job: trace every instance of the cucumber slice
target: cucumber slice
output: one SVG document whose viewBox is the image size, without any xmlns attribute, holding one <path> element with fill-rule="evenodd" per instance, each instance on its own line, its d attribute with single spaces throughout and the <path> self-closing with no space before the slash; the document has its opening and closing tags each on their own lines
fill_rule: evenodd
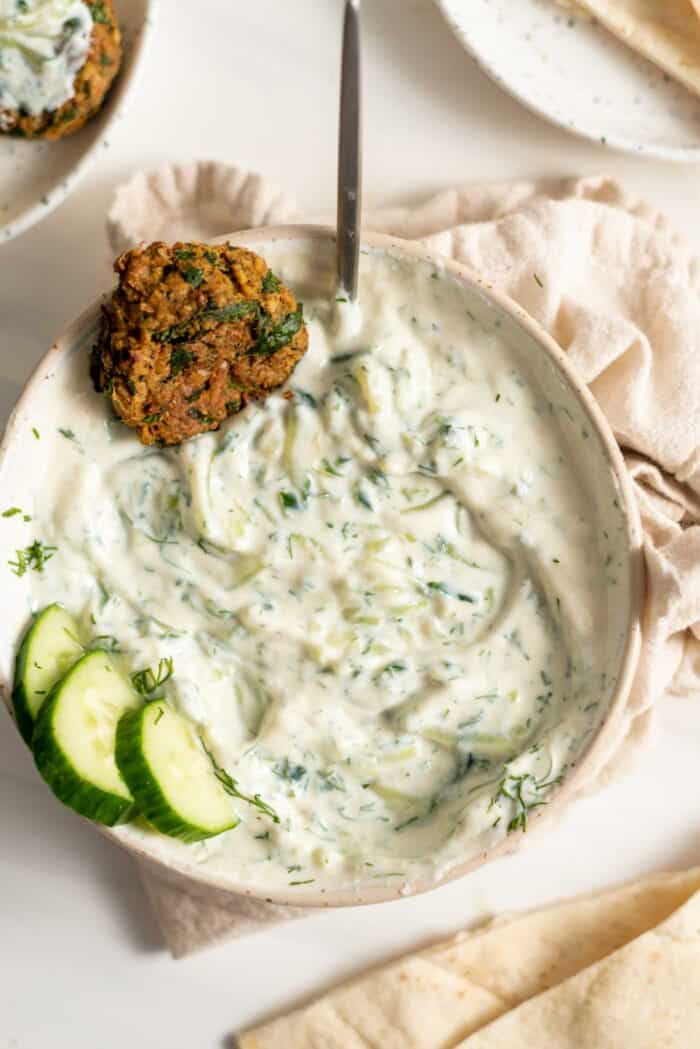
<svg viewBox="0 0 700 1049">
<path fill-rule="evenodd" d="M 118 721 L 125 711 L 136 706 L 141 701 L 105 651 L 97 649 L 85 654 L 54 688 L 39 712 L 33 734 L 33 748 L 36 767 L 59 800 L 85 817 L 110 826 L 127 821 L 135 812 L 133 798 L 121 776 L 114 759 L 115 734 Z"/>
<path fill-rule="evenodd" d="M 125 714 L 118 725 L 116 740 L 116 761 L 121 773 L 133 794 L 140 811 L 156 830 L 189 843 L 206 839 L 236 827 L 239 821 L 232 812 L 230 798 L 216 775 L 212 764 L 189 721 L 162 701 L 155 700 L 136 711 Z"/>
<path fill-rule="evenodd" d="M 52 603 L 35 618 L 25 636 L 16 659 L 12 699 L 17 725 L 24 740 L 31 746 L 34 724 L 39 710 L 51 690 L 83 653 L 76 622 L 61 606 Z"/>
</svg>

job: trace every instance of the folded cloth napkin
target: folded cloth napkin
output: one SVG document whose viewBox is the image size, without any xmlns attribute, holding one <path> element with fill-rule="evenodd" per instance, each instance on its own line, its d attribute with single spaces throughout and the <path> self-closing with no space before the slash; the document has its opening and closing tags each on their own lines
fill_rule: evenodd
<svg viewBox="0 0 700 1049">
<path fill-rule="evenodd" d="M 640 666 L 616 737 L 586 787 L 591 790 L 622 774 L 650 738 L 655 702 L 664 694 L 684 696 L 700 692 L 700 318 L 700 261 L 660 215 L 607 178 L 469 185 L 439 193 L 419 207 L 384 210 L 367 217 L 366 228 L 423 243 L 431 250 L 465 263 L 519 303 L 553 335 L 598 400 L 622 447 L 640 508 L 645 537 L 647 592 Z M 222 937 L 241 935 L 275 921 L 304 914 L 303 909 L 272 906 L 204 889 L 148 866 L 141 872 L 170 950 L 177 958 Z M 250 226 L 256 205 L 249 194 L 238 203 L 228 203 L 238 229 Z M 267 211 L 268 222 L 278 221 L 274 206 Z M 290 221 L 289 202 L 279 220 Z"/>
<path fill-rule="evenodd" d="M 691 1049 L 700 1028 L 700 867 L 686 872 L 656 876 L 596 895 L 568 900 L 535 912 L 496 921 L 393 963 L 334 990 L 304 1008 L 240 1036 L 240 1049 L 356 1049 L 369 1045 L 377 1049 L 603 1049 Z"/>
</svg>

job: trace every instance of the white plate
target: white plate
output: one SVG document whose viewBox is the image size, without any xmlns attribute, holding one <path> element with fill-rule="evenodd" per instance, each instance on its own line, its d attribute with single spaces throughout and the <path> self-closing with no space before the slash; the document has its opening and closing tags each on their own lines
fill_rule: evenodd
<svg viewBox="0 0 700 1049">
<path fill-rule="evenodd" d="M 436 0 L 452 29 L 483 70 L 526 106 L 561 127 L 605 145 L 643 155 L 688 162 L 700 161 L 700 100 L 659 69 L 615 39 L 608 31 L 586 18 L 560 7 L 554 0 Z"/>
<path fill-rule="evenodd" d="M 0 135 L 0 244 L 23 232 L 51 212 L 70 194 L 95 158 L 113 123 L 120 115 L 142 65 L 146 44 L 153 27 L 157 0 L 116 0 L 115 8 L 122 31 L 124 51 L 122 66 L 104 107 L 81 131 L 58 142 L 28 141 Z"/>
</svg>

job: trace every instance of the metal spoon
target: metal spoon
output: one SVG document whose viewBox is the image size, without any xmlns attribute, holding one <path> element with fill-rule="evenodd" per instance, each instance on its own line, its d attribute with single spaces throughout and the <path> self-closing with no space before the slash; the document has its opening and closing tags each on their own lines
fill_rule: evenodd
<svg viewBox="0 0 700 1049">
<path fill-rule="evenodd" d="M 337 237 L 337 270 L 338 292 L 352 302 L 357 301 L 361 214 L 361 75 L 359 22 L 360 0 L 346 0 L 343 36 L 340 105 L 340 122 L 338 164 Z"/>
</svg>

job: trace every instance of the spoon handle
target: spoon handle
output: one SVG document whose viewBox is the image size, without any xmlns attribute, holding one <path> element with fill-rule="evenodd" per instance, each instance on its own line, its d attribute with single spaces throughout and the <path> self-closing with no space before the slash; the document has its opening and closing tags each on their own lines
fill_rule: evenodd
<svg viewBox="0 0 700 1049">
<path fill-rule="evenodd" d="M 340 125 L 338 163 L 337 240 L 337 266 L 338 290 L 352 301 L 357 300 L 361 213 L 361 74 L 359 22 L 360 0 L 346 0 L 343 37 L 340 101 Z"/>
</svg>

